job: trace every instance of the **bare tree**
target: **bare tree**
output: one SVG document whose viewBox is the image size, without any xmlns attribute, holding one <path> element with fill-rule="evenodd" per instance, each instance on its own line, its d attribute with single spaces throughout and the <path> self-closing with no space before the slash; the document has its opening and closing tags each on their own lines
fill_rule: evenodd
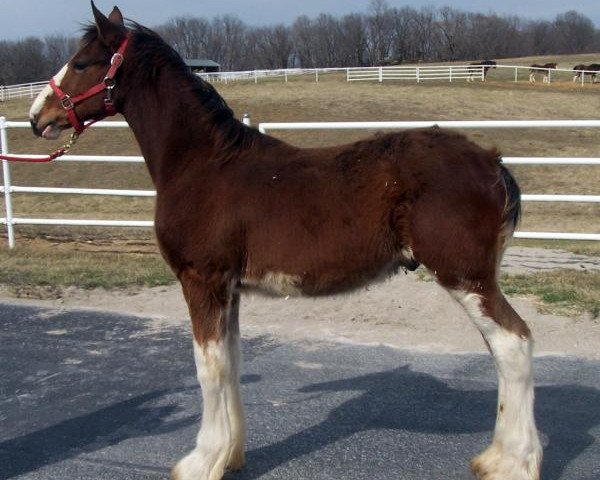
<svg viewBox="0 0 600 480">
<path fill-rule="evenodd" d="M 557 16 L 554 22 L 555 34 L 558 40 L 559 53 L 573 53 L 586 52 L 593 43 L 595 31 L 594 25 L 589 18 L 573 10 Z"/>
<path fill-rule="evenodd" d="M 449 7 L 444 7 L 439 10 L 437 25 L 439 32 L 438 38 L 439 44 L 439 52 L 438 59 L 444 61 L 453 61 L 462 58 L 468 58 L 469 51 L 467 37 L 468 21 L 466 13 Z"/>
<path fill-rule="evenodd" d="M 248 32 L 247 43 L 249 48 L 248 54 L 254 61 L 255 68 L 268 69 L 273 69 L 288 68 L 293 49 L 293 45 L 289 28 L 283 25 L 253 29 Z"/>
<path fill-rule="evenodd" d="M 312 68 L 316 66 L 315 57 L 315 42 L 313 33 L 314 29 L 312 20 L 307 16 L 304 15 L 297 18 L 292 27 L 293 39 L 295 46 L 296 57 L 300 66 L 304 68 Z"/>
<path fill-rule="evenodd" d="M 76 50 L 77 42 L 74 38 L 67 37 L 61 34 L 46 36 L 44 40 L 45 46 L 47 67 L 49 68 L 51 72 L 56 72 L 66 63 Z"/>
<path fill-rule="evenodd" d="M 338 47 L 339 65 L 343 67 L 364 66 L 367 61 L 367 34 L 366 30 L 365 19 L 362 14 L 350 14 L 341 18 L 338 24 L 339 45 Z"/>
<path fill-rule="evenodd" d="M 554 52 L 558 52 L 557 42 L 554 25 L 550 22 L 546 21 L 532 21 L 527 24 L 523 32 L 523 36 L 525 44 L 523 47 L 524 51 L 534 55 L 545 55 Z"/>
<path fill-rule="evenodd" d="M 203 18 L 177 17 L 170 20 L 164 25 L 158 28 L 159 32 L 167 42 L 185 58 L 201 58 L 207 55 L 209 48 L 209 43 L 211 27 L 210 23 Z"/>
<path fill-rule="evenodd" d="M 4 42 L 0 43 L 0 57 L 1 63 L 0 74 L 3 78 L 3 84 L 14 84 L 32 82 L 36 82 L 47 78 L 52 74 L 46 59 L 44 44 L 41 40 L 35 37 L 30 37 L 16 42 Z"/>
<path fill-rule="evenodd" d="M 233 70 L 239 65 L 245 45 L 244 40 L 247 27 L 239 18 L 233 15 L 225 15 L 214 18 L 211 26 L 211 30 L 209 54 L 212 54 L 211 58 L 221 64 L 222 68 L 229 70 Z"/>
<path fill-rule="evenodd" d="M 315 63 L 315 67 L 335 67 L 340 66 L 339 56 L 339 52 L 341 48 L 341 37 L 339 27 L 339 23 L 337 19 L 331 15 L 327 14 L 321 14 L 315 20 L 313 24 Z"/>
<path fill-rule="evenodd" d="M 385 0 L 371 0 L 370 4 L 369 13 L 366 20 L 368 36 L 367 48 L 371 65 L 382 65 L 390 56 L 393 36 L 392 15 L 392 11 Z"/>
</svg>

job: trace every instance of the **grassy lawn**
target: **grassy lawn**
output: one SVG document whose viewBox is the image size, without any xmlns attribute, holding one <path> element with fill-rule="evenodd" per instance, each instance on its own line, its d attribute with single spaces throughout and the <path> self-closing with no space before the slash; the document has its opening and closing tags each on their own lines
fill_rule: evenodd
<svg viewBox="0 0 600 480">
<path fill-rule="evenodd" d="M 508 295 L 528 295 L 537 297 L 540 301 L 539 307 L 542 312 L 568 316 L 579 315 L 588 312 L 597 320 L 600 316 L 600 272 L 569 270 L 559 270 L 561 271 L 542 272 L 526 275 L 502 275 L 501 284 L 504 292 Z"/>
<path fill-rule="evenodd" d="M 321 75 L 317 84 L 312 77 L 291 77 L 288 83 L 276 79 L 215 85 L 239 118 L 248 111 L 255 126 L 260 122 L 299 121 L 533 119 L 597 119 L 600 85 L 574 85 L 567 76 L 553 78 L 553 84 L 514 82 L 511 70 L 493 70 L 485 83 L 439 82 L 416 84 L 409 82 L 346 82 L 343 74 Z M 97 287 L 116 288 L 131 285 L 159 285 L 173 281 L 172 275 L 163 264 L 149 231 L 18 226 L 18 248 L 12 252 L 0 246 L 0 283 L 22 287 L 28 285 Z M 153 189 L 144 164 L 101 164 L 57 162 L 43 165 L 11 164 L 12 185 L 30 186 Z M 13 194 L 15 216 L 24 217 L 122 219 L 151 220 L 153 215 L 154 199 L 53 195 Z M 500 130 L 470 130 L 464 133 L 483 146 L 499 148 L 504 156 L 598 156 L 598 132 L 591 129 L 529 130 L 504 129 Z M 512 294 L 535 295 L 563 311 L 574 313 L 586 310 L 598 314 L 600 291 L 597 273 L 552 272 L 502 279 L 507 291 Z M 600 168 L 584 166 L 513 166 L 512 170 L 525 193 L 599 194 Z M 600 232 L 600 204 L 525 203 L 521 231 Z M 130 132 L 124 129 L 90 129 L 72 150 L 73 154 L 105 154 L 138 155 L 139 150 Z M 374 133 L 369 131 L 277 131 L 274 135 L 299 146 L 321 146 L 353 141 Z M 9 130 L 10 152 L 47 153 L 64 143 L 66 135 L 55 143 L 34 138 L 28 129 Z M 559 248 L 582 254 L 600 256 L 600 242 L 567 242 L 518 240 L 516 245 Z M 0 102 L 0 114 L 11 120 L 26 120 L 31 99 Z M 560 68 L 568 68 L 577 63 L 590 63 L 588 56 L 502 60 L 503 64 L 524 65 L 558 60 Z M 564 293 L 570 284 L 576 290 L 576 294 Z M 0 227 L 0 241 L 5 242 L 5 231 Z"/>
</svg>

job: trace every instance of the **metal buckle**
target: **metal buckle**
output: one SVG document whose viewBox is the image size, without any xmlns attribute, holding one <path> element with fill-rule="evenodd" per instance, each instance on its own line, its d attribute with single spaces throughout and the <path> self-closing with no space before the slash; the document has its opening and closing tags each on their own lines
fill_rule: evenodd
<svg viewBox="0 0 600 480">
<path fill-rule="evenodd" d="M 60 99 L 61 106 L 66 110 L 70 110 L 74 109 L 75 106 L 72 101 L 70 97 L 71 96 L 66 95 Z"/>
<path fill-rule="evenodd" d="M 114 66 L 118 67 L 122 64 L 123 60 L 123 56 L 122 54 L 117 52 L 118 53 L 113 54 L 112 58 L 111 59 L 111 65 L 116 65 Z"/>
<path fill-rule="evenodd" d="M 114 78 L 106 77 L 105 76 L 103 83 L 104 81 L 105 88 L 108 90 L 112 90 L 115 86 L 115 82 Z"/>
</svg>

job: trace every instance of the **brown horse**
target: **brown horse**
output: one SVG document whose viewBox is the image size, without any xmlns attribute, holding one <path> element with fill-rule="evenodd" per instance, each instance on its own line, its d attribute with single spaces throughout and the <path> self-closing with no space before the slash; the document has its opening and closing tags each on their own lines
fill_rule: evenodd
<svg viewBox="0 0 600 480">
<path fill-rule="evenodd" d="M 421 263 L 464 309 L 481 333 L 496 363 L 499 375 L 497 420 L 492 444 L 471 462 L 473 472 L 481 479 L 524 480 L 538 479 L 542 453 L 533 415 L 534 396 L 531 367 L 532 340 L 530 330 L 505 299 L 498 286 L 500 259 L 518 219 L 520 206 L 518 185 L 499 160 L 498 152 L 482 149 L 461 135 L 436 128 L 381 135 L 351 144 L 329 148 L 301 149 L 262 134 L 236 120 L 214 88 L 189 72 L 179 55 L 151 31 L 137 24 L 126 27 L 116 6 L 107 19 L 92 5 L 96 24 L 88 28 L 75 55 L 53 80 L 53 88 L 42 92 L 31 108 L 30 119 L 35 133 L 51 139 L 73 124 L 80 130 L 82 121 L 99 118 L 114 110 L 123 113 L 139 143 L 157 192 L 155 226 L 162 254 L 180 280 L 191 317 L 195 361 L 203 398 L 203 416 L 195 448 L 174 467 L 173 478 L 181 480 L 219 480 L 227 469 L 238 470 L 244 465 L 245 424 L 239 386 L 240 353 L 238 316 L 240 293 L 249 288 L 277 294 L 317 296 L 352 290 L 401 268 L 413 270 Z"/>
<path fill-rule="evenodd" d="M 558 64 L 556 63 L 547 63 L 542 65 L 540 64 L 534 64 L 530 65 L 529 80 L 531 83 L 535 83 L 536 80 L 535 75 L 541 71 L 543 72 L 543 83 L 550 83 L 550 70 L 557 68 Z"/>
<path fill-rule="evenodd" d="M 596 83 L 596 79 L 597 75 L 600 71 L 600 64 L 592 64 L 588 65 L 582 64 L 574 66 L 572 70 L 576 72 L 575 76 L 573 78 L 573 82 L 580 80 L 582 75 L 584 76 L 584 81 L 586 75 L 590 77 L 592 83 Z"/>
<path fill-rule="evenodd" d="M 467 81 L 471 82 L 474 81 L 474 77 L 481 73 L 482 73 L 482 81 L 486 80 L 489 69 L 497 69 L 497 62 L 492 60 L 481 60 L 483 61 L 470 63 L 467 68 L 468 74 Z"/>
</svg>

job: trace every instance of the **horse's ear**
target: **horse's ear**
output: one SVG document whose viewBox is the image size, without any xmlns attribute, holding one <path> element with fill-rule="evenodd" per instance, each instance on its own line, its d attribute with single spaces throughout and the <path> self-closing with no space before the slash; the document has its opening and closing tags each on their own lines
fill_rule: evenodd
<svg viewBox="0 0 600 480">
<path fill-rule="evenodd" d="M 123 18 L 120 10 L 115 6 L 107 19 L 96 7 L 92 0 L 91 4 L 98 33 L 101 40 L 108 45 L 113 46 L 117 43 L 124 24 Z"/>
<path fill-rule="evenodd" d="M 124 25 L 124 20 L 122 15 L 118 7 L 114 5 L 114 7 L 108 18 L 108 20 L 112 23 L 121 27 L 125 26 Z"/>
</svg>

